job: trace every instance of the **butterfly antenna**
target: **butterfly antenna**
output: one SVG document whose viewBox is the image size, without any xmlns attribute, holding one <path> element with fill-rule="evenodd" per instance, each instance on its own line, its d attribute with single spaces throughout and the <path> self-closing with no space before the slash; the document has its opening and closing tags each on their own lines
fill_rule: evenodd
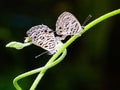
<svg viewBox="0 0 120 90">
<path fill-rule="evenodd" d="M 86 18 L 82 25 L 84 27 L 87 22 L 91 19 L 92 15 L 89 14 Z"/>
<path fill-rule="evenodd" d="M 49 52 L 47 51 L 46 51 L 34 57 L 37 58 Z"/>
</svg>

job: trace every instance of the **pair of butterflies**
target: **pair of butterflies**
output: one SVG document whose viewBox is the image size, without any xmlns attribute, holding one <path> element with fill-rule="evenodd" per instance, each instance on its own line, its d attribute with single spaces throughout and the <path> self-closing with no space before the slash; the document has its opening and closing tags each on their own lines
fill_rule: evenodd
<svg viewBox="0 0 120 90">
<path fill-rule="evenodd" d="M 68 12 L 63 12 L 58 18 L 56 24 L 56 29 L 55 33 L 56 32 L 58 36 L 57 37 L 54 35 L 54 31 L 47 26 L 45 25 L 38 25 L 31 28 L 27 31 L 27 34 L 28 36 L 31 40 L 33 44 L 38 46 L 46 50 L 47 50 L 47 53 L 48 51 L 50 55 L 52 55 L 56 53 L 61 45 L 60 45 L 59 41 L 63 40 L 68 36 L 76 34 L 80 32 L 81 30 L 82 32 L 82 27 L 79 22 L 74 15 Z"/>
</svg>

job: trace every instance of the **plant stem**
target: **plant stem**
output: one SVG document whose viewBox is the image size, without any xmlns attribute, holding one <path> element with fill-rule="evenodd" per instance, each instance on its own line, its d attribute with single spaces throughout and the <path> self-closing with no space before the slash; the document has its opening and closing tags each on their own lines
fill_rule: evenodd
<svg viewBox="0 0 120 90">
<path fill-rule="evenodd" d="M 25 73 L 18 76 L 13 80 L 13 84 L 14 86 L 17 90 L 22 90 L 22 88 L 19 86 L 17 82 L 18 82 L 18 80 L 19 80 L 26 77 L 35 74 L 43 70 L 45 70 L 48 69 L 58 64 L 59 62 L 61 62 L 61 60 L 63 60 L 66 55 L 67 52 L 66 50 L 63 52 L 63 54 L 56 60 L 54 62 L 50 63 L 51 59 L 52 59 L 52 60 L 56 58 L 53 58 L 53 59 L 52 58 L 48 61 L 49 63 L 46 64 L 46 65 L 37 69 L 34 69 L 34 70 L 29 71 Z M 34 90 L 34 89 L 31 89 L 31 90 Z M 39 79 L 38 79 L 39 80 Z"/>
<path fill-rule="evenodd" d="M 83 31 L 79 33 L 82 34 L 88 30 L 92 27 L 101 22 L 104 20 L 108 19 L 109 18 L 118 14 L 120 14 L 120 9 L 116 9 L 118 10 L 115 10 L 106 14 L 101 16 L 87 25 L 85 27 Z"/>
<path fill-rule="evenodd" d="M 99 22 L 101 22 L 104 20 L 120 13 L 120 9 L 116 10 L 109 13 L 108 13 L 91 22 L 92 22 L 85 26 L 85 27 L 82 32 L 80 32 L 80 34 L 77 34 L 72 37 L 61 47 L 61 49 L 55 54 L 52 59 L 54 61 L 54 58 L 58 57 L 61 54 L 61 52 L 63 52 L 65 48 L 67 48 L 71 43 L 74 42 L 77 38 L 80 37 L 82 34 L 85 33 L 86 31 L 95 25 L 98 24 Z M 34 86 L 34 84 L 38 84 L 38 83 L 41 79 L 47 70 L 47 69 L 43 70 L 43 72 L 41 71 L 37 78 L 36 78 L 35 83 L 33 83 L 33 86 Z M 30 89 L 30 90 L 34 90 L 34 89 Z M 38 79 L 40 79 L 38 80 Z M 36 85 L 35 86 L 36 87 Z M 49 62 L 48 62 L 49 63 Z M 37 83 L 36 82 L 37 82 Z"/>
<path fill-rule="evenodd" d="M 51 66 L 52 65 L 52 67 L 56 65 L 59 63 L 63 60 L 67 53 L 67 50 L 65 49 L 65 51 L 63 53 L 56 61 L 53 57 L 48 61 L 48 63 L 45 65 L 46 68 L 44 69 L 38 75 L 31 87 L 30 90 L 35 90 L 36 87 L 36 88 L 41 79 L 41 80 L 45 73 L 49 69 L 49 66 Z M 54 65 L 52 65 L 54 63 Z M 54 60 L 55 60 L 55 61 Z M 54 62 L 53 62 L 54 61 Z M 50 67 L 51 68 L 51 67 Z"/>
<path fill-rule="evenodd" d="M 48 69 L 45 69 L 41 71 L 38 75 L 31 87 L 30 90 L 35 90 L 35 89 L 42 78 L 47 70 Z"/>
<path fill-rule="evenodd" d="M 60 49 L 56 54 L 52 56 L 52 57 L 47 63 L 45 66 L 31 71 L 23 74 L 21 75 L 20 75 L 14 79 L 13 83 L 17 90 L 22 90 L 20 86 L 18 85 L 17 81 L 27 76 L 40 72 L 34 82 L 30 89 L 31 90 L 35 90 L 35 89 L 43 76 L 48 69 L 56 65 L 62 61 L 66 55 L 66 50 L 65 49 L 79 37 L 89 29 L 95 25 L 101 22 L 106 19 L 116 15 L 119 14 L 120 14 L 120 9 L 116 10 L 115 10 L 100 17 L 90 23 L 84 27 L 84 28 L 80 33 L 75 35 L 68 40 Z M 63 51 L 63 53 L 59 58 L 57 57 L 62 53 Z M 57 61 L 56 58 L 58 58 Z"/>
</svg>

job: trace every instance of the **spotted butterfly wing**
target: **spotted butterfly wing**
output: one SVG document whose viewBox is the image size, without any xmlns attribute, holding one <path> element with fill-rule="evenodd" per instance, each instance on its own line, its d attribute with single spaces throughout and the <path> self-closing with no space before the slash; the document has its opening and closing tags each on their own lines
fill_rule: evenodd
<svg viewBox="0 0 120 90">
<path fill-rule="evenodd" d="M 26 32 L 28 36 L 32 41 L 33 44 L 41 47 L 49 52 L 49 54 L 54 54 L 57 50 L 57 48 L 56 47 L 58 42 L 57 42 L 53 32 L 48 26 L 44 25 L 38 25 L 36 26 L 35 26 L 31 28 Z"/>
<path fill-rule="evenodd" d="M 63 12 L 58 18 L 56 24 L 56 32 L 58 35 L 62 35 L 62 40 L 64 40 L 66 36 L 73 35 L 80 32 L 82 29 L 82 27 L 79 22 L 74 15 L 68 12 Z"/>
</svg>

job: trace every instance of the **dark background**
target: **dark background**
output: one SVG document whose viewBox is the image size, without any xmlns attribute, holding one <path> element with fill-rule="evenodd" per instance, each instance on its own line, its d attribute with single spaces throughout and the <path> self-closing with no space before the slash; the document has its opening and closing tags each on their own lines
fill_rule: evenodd
<svg viewBox="0 0 120 90">
<path fill-rule="evenodd" d="M 107 13 L 113 10 L 120 8 L 120 0 L 0 0 L 0 90 L 15 90 L 15 89 L 12 83 L 13 79 L 18 75 L 30 70 L 43 66 L 47 62 L 51 56 L 47 55 L 44 55 L 36 59 L 33 57 L 45 51 L 39 47 L 32 45 L 21 50 L 12 49 L 10 48 L 6 48 L 5 45 L 11 41 L 16 41 L 23 42 L 24 38 L 26 35 L 26 31 L 34 25 L 43 24 L 47 25 L 55 31 L 55 24 L 58 17 L 62 12 L 67 11 L 71 12 L 77 17 L 81 24 L 83 23 L 86 17 L 90 14 L 93 16 L 89 22 L 97 18 L 102 15 Z M 120 57 L 120 15 L 117 15 L 104 21 L 98 24 L 85 33 L 78 39 L 72 44 L 68 48 L 68 53 L 65 59 L 59 64 L 46 72 L 46 73 L 37 87 L 36 90 L 94 90 L 120 90 L 120 62 L 119 63 Z M 34 75 L 23 79 L 19 82 L 21 86 L 24 90 L 28 90 L 28 89 L 34 80 L 37 75 Z"/>
</svg>

